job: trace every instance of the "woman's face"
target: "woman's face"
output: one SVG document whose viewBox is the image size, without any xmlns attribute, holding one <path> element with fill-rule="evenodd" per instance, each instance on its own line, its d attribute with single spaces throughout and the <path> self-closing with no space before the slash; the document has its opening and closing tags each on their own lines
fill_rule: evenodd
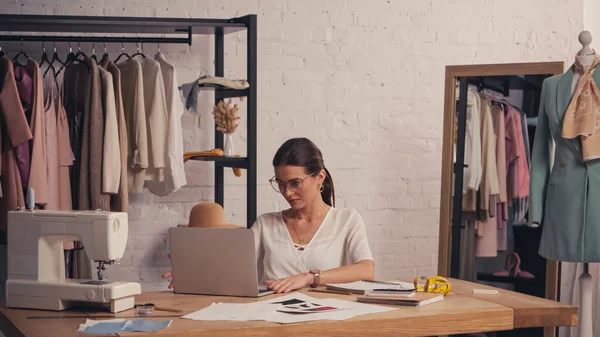
<svg viewBox="0 0 600 337">
<path fill-rule="evenodd" d="M 275 177 L 272 179 L 276 181 L 275 187 L 277 187 L 280 192 L 293 209 L 301 209 L 310 204 L 314 201 L 314 198 L 320 195 L 320 185 L 322 184 L 325 175 L 323 170 L 317 174 L 309 175 L 304 167 L 286 165 L 275 167 Z"/>
</svg>

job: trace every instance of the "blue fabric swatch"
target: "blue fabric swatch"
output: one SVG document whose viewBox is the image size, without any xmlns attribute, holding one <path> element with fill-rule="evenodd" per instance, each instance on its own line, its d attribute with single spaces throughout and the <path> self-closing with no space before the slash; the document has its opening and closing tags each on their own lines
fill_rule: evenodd
<svg viewBox="0 0 600 337">
<path fill-rule="evenodd" d="M 168 327 L 171 321 L 151 321 L 143 319 L 138 319 L 134 321 L 128 321 L 123 330 L 129 332 L 152 332 L 160 330 L 164 328 Z"/>
<path fill-rule="evenodd" d="M 138 319 L 133 321 L 130 320 L 121 322 L 101 322 L 87 328 L 80 332 L 88 334 L 113 334 L 121 332 L 154 332 L 165 328 L 169 326 L 172 320 L 164 321 L 151 321 L 144 319 Z"/>
<path fill-rule="evenodd" d="M 82 333 L 93 334 L 112 334 L 122 332 L 127 322 L 126 320 L 122 322 L 104 322 L 98 323 L 92 326 L 90 326 L 83 330 Z"/>
</svg>

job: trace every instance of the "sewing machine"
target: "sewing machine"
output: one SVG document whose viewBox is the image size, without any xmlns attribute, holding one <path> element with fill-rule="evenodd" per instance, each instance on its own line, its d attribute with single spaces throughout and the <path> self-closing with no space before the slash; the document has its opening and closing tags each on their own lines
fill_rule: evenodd
<svg viewBox="0 0 600 337">
<path fill-rule="evenodd" d="M 8 256 L 8 275 L 6 283 L 6 307 L 52 310 L 58 311 L 74 307 L 95 308 L 108 309 L 114 313 L 133 308 L 135 295 L 141 294 L 141 285 L 136 282 L 119 282 L 102 280 L 101 271 L 108 265 L 112 264 L 123 256 L 128 238 L 128 222 L 127 213 L 95 211 L 65 211 L 24 210 L 8 212 L 7 244 Z M 63 249 L 63 241 L 80 241 L 87 257 L 98 263 L 99 280 L 87 279 L 71 279 L 65 277 L 65 261 Z"/>
</svg>

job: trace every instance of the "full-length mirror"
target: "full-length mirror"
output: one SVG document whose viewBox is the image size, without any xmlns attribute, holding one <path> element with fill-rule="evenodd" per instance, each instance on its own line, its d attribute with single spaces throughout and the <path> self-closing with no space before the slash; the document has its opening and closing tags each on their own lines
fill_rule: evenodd
<svg viewBox="0 0 600 337">
<path fill-rule="evenodd" d="M 473 282 L 482 283 L 531 295 L 556 300 L 559 294 L 559 263 L 547 260 L 538 253 L 542 230 L 529 220 L 529 170 L 543 80 L 564 72 L 564 62 L 533 63 L 472 65 L 450 66 L 446 67 L 444 119 L 438 274 Z M 523 329 L 510 332 L 512 336 L 548 337 L 555 336 L 555 328 Z M 502 336 L 501 332 L 488 336 Z"/>
</svg>

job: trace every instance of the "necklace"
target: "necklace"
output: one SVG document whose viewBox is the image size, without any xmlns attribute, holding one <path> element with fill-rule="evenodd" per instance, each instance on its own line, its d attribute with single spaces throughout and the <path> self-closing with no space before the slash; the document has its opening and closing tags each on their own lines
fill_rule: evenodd
<svg viewBox="0 0 600 337">
<path fill-rule="evenodd" d="M 289 212 L 294 212 L 288 217 L 298 220 L 303 220 L 310 221 L 314 218 L 308 216 L 304 217 L 300 216 L 297 212 L 290 209 Z M 318 212 L 315 218 L 319 218 L 322 214 L 322 212 Z M 326 204 L 325 207 L 327 207 Z"/>
<path fill-rule="evenodd" d="M 311 235 L 314 229 L 314 224 L 311 224 L 311 228 L 307 234 L 307 238 L 305 239 L 301 238 L 297 229 L 297 224 L 299 220 L 305 220 L 309 222 L 310 222 L 312 218 L 310 217 L 301 217 L 296 213 L 294 214 L 289 217 L 295 219 L 293 226 L 294 231 L 298 239 L 299 244 L 303 245 L 309 242 L 311 238 Z M 321 217 L 322 212 L 318 212 L 317 214 L 317 218 Z"/>
</svg>

